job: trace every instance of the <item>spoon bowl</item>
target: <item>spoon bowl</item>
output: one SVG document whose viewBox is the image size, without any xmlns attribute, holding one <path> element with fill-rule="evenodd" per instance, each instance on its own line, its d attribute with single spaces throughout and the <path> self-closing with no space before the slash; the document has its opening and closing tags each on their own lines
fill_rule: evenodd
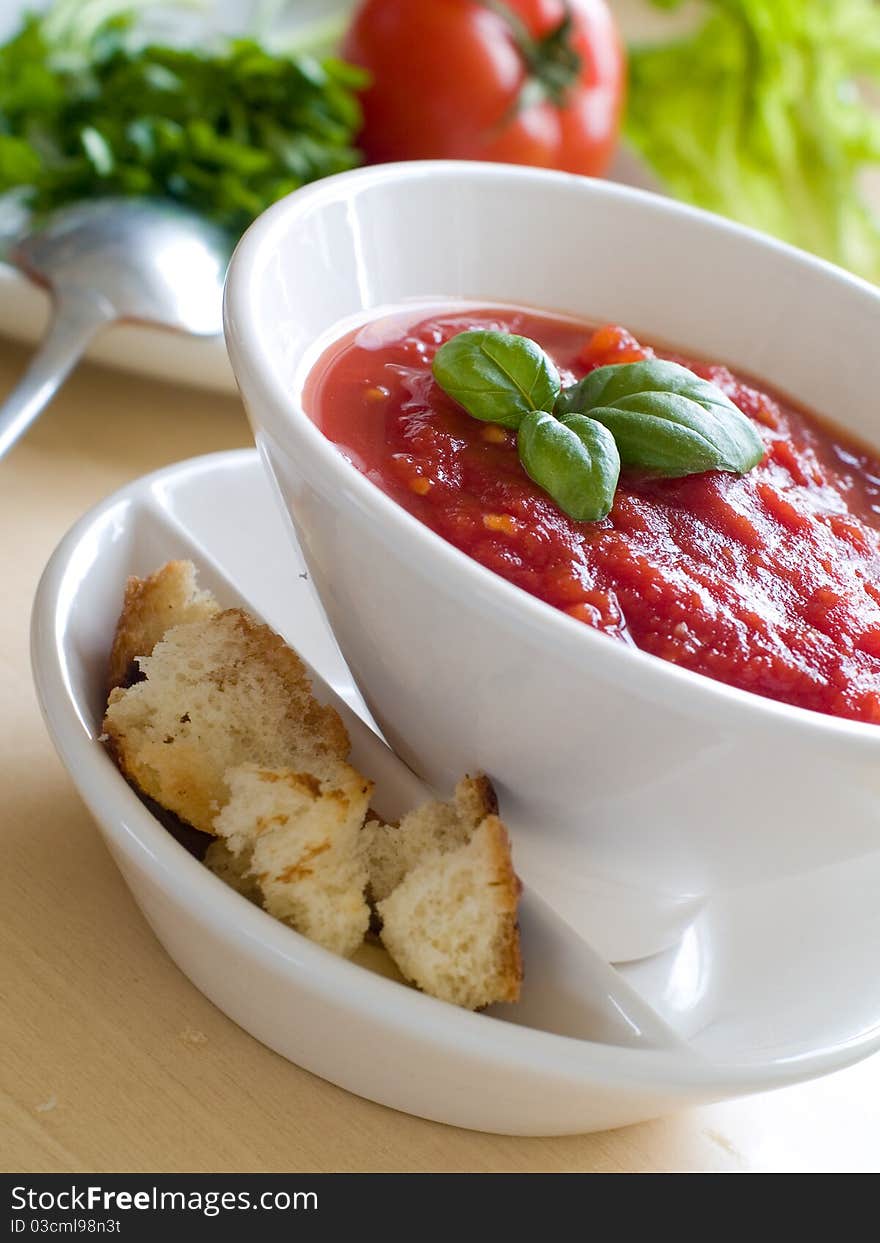
<svg viewBox="0 0 880 1243">
<path fill-rule="evenodd" d="M 231 241 L 223 231 L 195 213 L 170 202 L 138 199 L 111 198 L 73 204 L 56 212 L 12 248 L 8 260 L 53 295 L 53 315 L 45 338 L 21 381 L 0 409 L 0 458 L 9 449 L 44 408 L 97 333 L 113 322 L 136 321 L 197 336 L 218 336 L 222 330 L 222 292 Z"/>
</svg>

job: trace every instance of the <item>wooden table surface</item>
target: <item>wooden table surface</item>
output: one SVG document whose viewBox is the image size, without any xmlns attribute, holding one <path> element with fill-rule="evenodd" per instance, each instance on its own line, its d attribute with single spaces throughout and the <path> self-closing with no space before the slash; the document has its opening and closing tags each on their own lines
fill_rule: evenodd
<svg viewBox="0 0 880 1243">
<path fill-rule="evenodd" d="M 880 1166 L 880 1056 L 819 1082 L 748 1100 L 693 1110 L 660 1121 L 596 1135 L 545 1139 L 522 1139 L 465 1132 L 400 1114 L 347 1094 L 286 1062 L 245 1034 L 201 996 L 163 953 L 132 901 L 46 735 L 32 689 L 28 655 L 28 618 L 38 576 L 57 542 L 82 511 L 128 480 L 180 458 L 250 443 L 249 431 L 238 401 L 84 366 L 27 439 L 0 466 L 0 829 L 3 835 L 0 885 L 0 1169 L 8 1172 L 507 1171 L 876 1171 Z M 20 348 L 0 341 L 0 394 L 7 391 L 26 357 Z"/>
</svg>

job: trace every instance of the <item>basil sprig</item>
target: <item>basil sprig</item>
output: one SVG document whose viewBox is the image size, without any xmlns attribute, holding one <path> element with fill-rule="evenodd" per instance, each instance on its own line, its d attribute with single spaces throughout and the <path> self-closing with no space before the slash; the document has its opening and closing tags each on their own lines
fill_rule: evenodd
<svg viewBox="0 0 880 1243">
<path fill-rule="evenodd" d="M 620 471 L 620 458 L 613 434 L 600 423 L 585 415 L 573 414 L 561 420 L 546 411 L 533 411 L 525 416 L 518 430 L 518 450 L 521 462 L 531 478 L 551 496 L 566 513 L 577 521 L 594 522 L 606 517 L 612 505 Z"/>
<path fill-rule="evenodd" d="M 434 377 L 447 394 L 459 403 L 475 418 L 515 429 L 529 412 L 536 409 L 552 410 L 560 391 L 560 378 L 556 367 L 540 346 L 530 338 L 489 330 L 464 331 L 451 338 L 438 350 L 433 363 Z"/>
<path fill-rule="evenodd" d="M 437 350 L 432 374 L 443 390 L 476 418 L 517 430 L 518 455 L 527 473 L 575 521 L 599 521 L 610 512 L 622 464 L 672 477 L 717 470 L 743 474 L 760 462 L 765 450 L 755 427 L 721 389 L 678 364 L 658 359 L 601 367 L 562 391 L 558 370 L 540 346 L 529 338 L 486 329 L 459 333 Z"/>
<path fill-rule="evenodd" d="M 623 464 L 674 477 L 716 470 L 742 474 L 756 466 L 764 455 L 763 445 L 753 424 L 719 388 L 677 363 L 652 358 L 641 362 L 600 367 L 561 393 L 555 408 L 560 416 L 576 411 L 589 414 L 613 432 Z"/>
</svg>

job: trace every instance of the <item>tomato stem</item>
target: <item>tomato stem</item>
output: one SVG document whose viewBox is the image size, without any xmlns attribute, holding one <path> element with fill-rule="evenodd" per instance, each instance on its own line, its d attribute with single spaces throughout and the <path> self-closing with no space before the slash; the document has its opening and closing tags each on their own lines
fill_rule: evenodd
<svg viewBox="0 0 880 1243">
<path fill-rule="evenodd" d="M 497 14 L 507 25 L 514 42 L 526 65 L 528 75 L 515 104 L 514 111 L 520 111 L 538 102 L 548 100 L 559 109 L 566 106 L 568 93 L 578 80 L 582 67 L 582 58 L 572 43 L 573 21 L 569 5 L 565 2 L 561 20 L 545 34 L 539 37 L 532 36 L 520 17 L 502 0 L 479 0 L 483 5 Z"/>
</svg>

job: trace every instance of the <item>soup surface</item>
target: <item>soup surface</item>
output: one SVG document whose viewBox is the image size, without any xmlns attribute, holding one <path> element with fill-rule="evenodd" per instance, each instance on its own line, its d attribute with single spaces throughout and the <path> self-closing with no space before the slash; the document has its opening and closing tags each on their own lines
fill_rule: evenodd
<svg viewBox="0 0 880 1243">
<path fill-rule="evenodd" d="M 319 427 L 368 478 L 431 529 L 483 565 L 586 625 L 665 659 L 723 682 L 791 704 L 866 722 L 880 721 L 880 460 L 811 415 L 721 367 L 657 349 L 719 385 L 756 424 L 767 449 L 763 463 L 742 477 L 718 472 L 664 480 L 623 472 L 610 516 L 597 523 L 571 520 L 526 474 L 516 452 L 515 432 L 471 418 L 433 382 L 430 363 L 440 344 L 470 327 L 506 330 L 532 337 L 553 357 L 566 384 L 598 366 L 650 357 L 655 353 L 618 326 L 593 327 L 532 310 L 487 309 L 434 313 L 418 321 L 394 317 L 363 326 L 333 344 L 314 367 L 305 386 L 305 408 Z"/>
</svg>

